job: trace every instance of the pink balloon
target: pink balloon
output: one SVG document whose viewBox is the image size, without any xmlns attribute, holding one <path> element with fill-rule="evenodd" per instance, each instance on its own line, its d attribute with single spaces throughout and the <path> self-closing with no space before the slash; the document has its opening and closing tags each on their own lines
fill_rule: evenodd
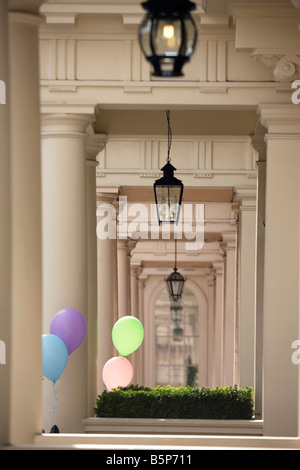
<svg viewBox="0 0 300 470">
<path fill-rule="evenodd" d="M 133 377 L 133 368 L 130 362 L 126 358 L 122 357 L 114 357 L 107 361 L 103 368 L 102 377 L 108 391 L 112 391 L 118 387 L 127 387 L 130 383 Z"/>
</svg>

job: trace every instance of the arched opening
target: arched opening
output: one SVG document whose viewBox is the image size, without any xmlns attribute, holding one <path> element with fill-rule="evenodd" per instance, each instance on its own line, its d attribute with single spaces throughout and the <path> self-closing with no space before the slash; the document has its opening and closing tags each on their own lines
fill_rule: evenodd
<svg viewBox="0 0 300 470">
<path fill-rule="evenodd" d="M 156 298 L 155 305 L 155 385 L 188 386 L 199 386 L 199 305 L 196 297 L 191 290 L 185 289 L 181 302 L 171 303 L 166 288 L 164 288 Z"/>
</svg>

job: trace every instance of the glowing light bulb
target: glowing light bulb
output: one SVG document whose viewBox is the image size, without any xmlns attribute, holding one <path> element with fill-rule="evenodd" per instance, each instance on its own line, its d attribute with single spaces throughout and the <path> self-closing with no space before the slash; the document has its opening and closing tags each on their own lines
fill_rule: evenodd
<svg viewBox="0 0 300 470">
<path fill-rule="evenodd" d="M 163 37 L 167 39 L 170 39 L 174 38 L 175 30 L 173 25 L 165 25 L 163 28 Z"/>
</svg>

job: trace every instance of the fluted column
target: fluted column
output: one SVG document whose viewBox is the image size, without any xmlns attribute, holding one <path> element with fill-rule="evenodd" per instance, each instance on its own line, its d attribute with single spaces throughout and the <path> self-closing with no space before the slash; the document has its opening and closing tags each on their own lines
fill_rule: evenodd
<svg viewBox="0 0 300 470">
<path fill-rule="evenodd" d="M 256 358 L 255 343 L 256 311 L 256 209 L 256 199 L 257 189 L 255 185 L 254 187 L 243 187 L 235 188 L 237 197 L 241 201 L 240 210 L 240 226 L 239 281 L 239 382 L 240 386 L 255 386 L 255 356 Z"/>
<path fill-rule="evenodd" d="M 87 289 L 88 285 L 87 266 L 87 203 L 86 180 L 86 130 L 93 117 L 88 115 L 43 115 L 42 120 L 42 158 L 43 246 L 43 332 L 48 334 L 53 316 L 63 308 L 74 308 L 81 312 L 87 322 Z M 82 345 L 69 356 L 69 361 L 60 381 L 58 399 L 55 416 L 55 421 L 61 432 L 82 432 L 82 419 L 87 416 L 87 337 Z M 52 389 L 49 381 L 44 379 L 43 413 L 45 430 L 48 430 L 51 417 L 49 412 L 52 404 Z"/>
<path fill-rule="evenodd" d="M 40 154 L 40 111 L 39 88 L 39 29 L 40 21 L 38 9 L 42 1 L 28 2 L 9 1 L 9 61 L 10 73 L 7 100 L 10 108 L 11 166 L 11 241 L 13 249 L 12 253 L 11 298 L 11 348 L 9 360 L 11 369 L 10 418 L 10 442 L 15 443 L 32 443 L 35 434 L 41 432 L 42 425 L 41 416 L 41 322 L 42 300 L 41 230 L 41 177 Z"/>
</svg>

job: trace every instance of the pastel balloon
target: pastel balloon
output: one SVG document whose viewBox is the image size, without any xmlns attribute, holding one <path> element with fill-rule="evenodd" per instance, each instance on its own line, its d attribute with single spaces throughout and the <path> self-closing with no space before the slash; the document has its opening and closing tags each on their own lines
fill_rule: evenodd
<svg viewBox="0 0 300 470">
<path fill-rule="evenodd" d="M 85 319 L 81 313 L 75 309 L 71 308 L 65 308 L 57 313 L 53 318 L 50 327 L 50 333 L 55 335 L 59 337 L 63 340 L 67 347 L 68 353 L 69 355 L 76 349 L 80 346 L 83 341 L 85 337 L 87 328 Z"/>
<path fill-rule="evenodd" d="M 130 362 L 126 358 L 122 357 L 114 357 L 107 361 L 103 368 L 102 375 L 103 381 L 108 391 L 112 391 L 118 387 L 127 387 L 130 383 L 133 377 L 133 368 Z"/>
<path fill-rule="evenodd" d="M 132 316 L 124 316 L 117 321 L 114 326 L 112 332 L 112 338 L 114 345 L 121 356 L 126 357 L 139 348 L 143 341 L 144 337 L 144 329 L 142 323 L 136 318 Z"/>
<path fill-rule="evenodd" d="M 50 380 L 50 381 L 55 382 L 59 379 L 63 372 L 67 364 L 68 360 L 68 351 L 66 346 L 62 339 L 54 335 L 50 334 L 42 335 L 42 375 Z"/>
</svg>

